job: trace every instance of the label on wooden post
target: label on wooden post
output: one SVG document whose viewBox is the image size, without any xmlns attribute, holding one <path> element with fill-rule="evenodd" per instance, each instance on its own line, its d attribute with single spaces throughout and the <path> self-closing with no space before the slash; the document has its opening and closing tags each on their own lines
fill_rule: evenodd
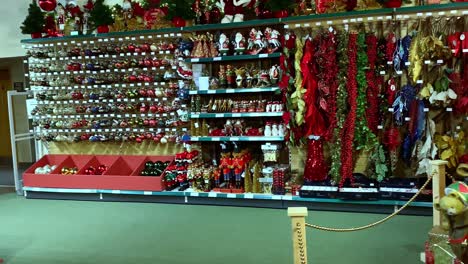
<svg viewBox="0 0 468 264">
<path fill-rule="evenodd" d="M 307 254 L 306 237 L 305 222 L 305 218 L 308 214 L 306 207 L 292 207 L 288 209 L 288 216 L 290 216 L 292 221 L 292 230 L 293 248 L 294 264 L 307 264 Z"/>
</svg>

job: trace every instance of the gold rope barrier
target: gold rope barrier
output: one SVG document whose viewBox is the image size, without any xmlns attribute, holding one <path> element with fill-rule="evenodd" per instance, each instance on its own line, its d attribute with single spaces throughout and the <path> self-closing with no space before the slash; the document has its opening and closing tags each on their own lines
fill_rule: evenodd
<svg viewBox="0 0 468 264">
<path fill-rule="evenodd" d="M 378 221 L 364 226 L 351 228 L 335 228 L 325 227 L 317 225 L 306 223 L 305 222 L 305 226 L 324 231 L 337 232 L 348 232 L 364 230 L 376 226 L 385 222 L 389 220 L 398 214 L 402 211 L 414 201 L 421 192 L 422 192 L 432 179 L 432 174 L 415 195 L 410 199 L 402 207 L 386 217 Z"/>
<path fill-rule="evenodd" d="M 432 169 L 432 173 L 414 196 L 399 209 L 390 215 L 376 222 L 364 226 L 351 228 L 337 228 L 325 227 L 313 224 L 309 224 L 305 222 L 305 218 L 308 214 L 308 211 L 306 207 L 292 207 L 288 208 L 288 214 L 291 218 L 293 247 L 294 264 L 307 264 L 306 230 L 305 227 L 309 227 L 323 231 L 336 232 L 352 232 L 367 229 L 378 225 L 384 223 L 398 214 L 411 204 L 432 180 L 432 193 L 434 201 L 441 198 L 444 194 L 446 172 L 445 171 L 446 161 L 438 160 L 431 161 Z M 441 224 L 441 219 L 440 212 L 433 208 L 433 225 L 436 226 Z"/>
</svg>

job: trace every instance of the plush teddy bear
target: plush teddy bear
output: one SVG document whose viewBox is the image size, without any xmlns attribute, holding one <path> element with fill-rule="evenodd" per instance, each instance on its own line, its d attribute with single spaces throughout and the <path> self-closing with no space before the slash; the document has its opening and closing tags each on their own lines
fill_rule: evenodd
<svg viewBox="0 0 468 264">
<path fill-rule="evenodd" d="M 468 186 L 462 182 L 455 182 L 447 187 L 445 191 L 446 195 L 437 202 L 434 203 L 434 207 L 438 210 L 442 212 L 446 221 L 443 221 L 442 227 L 448 230 L 450 239 L 448 241 L 457 258 L 465 263 L 468 263 L 468 190 Z"/>
<path fill-rule="evenodd" d="M 240 22 L 244 21 L 244 17 L 243 10 L 244 12 L 244 7 L 248 6 L 251 2 L 251 0 L 221 0 L 215 5 L 222 10 L 224 10 L 224 16 L 222 20 L 221 19 L 221 23 L 225 23 Z"/>
</svg>

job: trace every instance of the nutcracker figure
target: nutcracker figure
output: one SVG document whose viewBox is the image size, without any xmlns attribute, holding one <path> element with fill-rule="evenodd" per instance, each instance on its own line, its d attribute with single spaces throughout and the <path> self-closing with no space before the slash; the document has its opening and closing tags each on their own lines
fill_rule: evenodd
<svg viewBox="0 0 468 264">
<path fill-rule="evenodd" d="M 245 160 L 237 145 L 235 143 L 234 145 L 234 156 L 232 165 L 234 169 L 235 180 L 236 182 L 236 187 L 237 189 L 241 188 L 241 185 L 242 175 L 244 171 L 245 167 Z"/>
<path fill-rule="evenodd" d="M 233 166 L 232 167 L 233 161 L 233 160 L 231 156 L 231 153 L 227 151 L 227 145 L 223 143 L 221 146 L 223 152 L 220 160 L 220 164 L 219 168 L 222 169 L 223 177 L 225 183 L 227 188 L 230 188 L 231 175 Z"/>
<path fill-rule="evenodd" d="M 215 181 L 215 187 L 218 188 L 219 188 L 220 183 L 221 171 L 220 169 L 215 169 L 213 173 L 213 177 Z"/>
</svg>

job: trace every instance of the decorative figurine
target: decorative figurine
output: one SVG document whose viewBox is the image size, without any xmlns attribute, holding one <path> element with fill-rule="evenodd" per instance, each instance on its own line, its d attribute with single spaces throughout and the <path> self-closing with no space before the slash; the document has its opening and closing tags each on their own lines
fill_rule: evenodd
<svg viewBox="0 0 468 264">
<path fill-rule="evenodd" d="M 219 47 L 219 51 L 220 55 L 224 56 L 228 55 L 229 49 L 229 40 L 225 34 L 223 33 L 221 33 L 219 37 L 218 45 Z"/>
<path fill-rule="evenodd" d="M 223 88 L 226 88 L 227 86 L 227 78 L 225 69 L 223 65 L 220 65 L 219 76 L 219 86 Z"/>
<path fill-rule="evenodd" d="M 270 79 L 272 85 L 277 84 L 279 79 L 280 73 L 280 67 L 277 65 L 273 65 L 275 66 L 272 66 L 269 72 L 269 75 Z"/>
<path fill-rule="evenodd" d="M 249 34 L 249 38 L 248 42 L 247 51 L 248 54 L 255 55 L 261 52 L 265 46 L 263 39 L 263 35 L 261 31 L 258 31 L 254 28 L 252 28 Z"/>
<path fill-rule="evenodd" d="M 245 167 L 245 160 L 237 145 L 237 144 L 234 143 L 234 151 L 233 165 L 236 184 L 236 188 L 240 190 L 241 186 L 242 175 L 244 171 Z"/>
<path fill-rule="evenodd" d="M 264 34 L 268 45 L 267 49 L 269 54 L 270 54 L 276 51 L 281 47 L 281 42 L 280 44 L 279 37 L 280 33 L 276 30 L 269 27 L 268 26 L 265 30 Z"/>
<path fill-rule="evenodd" d="M 235 38 L 233 42 L 235 51 L 234 55 L 243 55 L 246 49 L 246 41 L 244 36 L 239 32 L 237 32 L 235 36 Z"/>
<path fill-rule="evenodd" d="M 222 172 L 223 174 L 223 178 L 226 185 L 225 186 L 226 188 L 230 188 L 231 173 L 232 165 L 233 161 L 231 157 L 231 153 L 227 151 L 227 145 L 223 143 L 221 146 L 223 153 L 221 154 L 222 156 L 220 160 L 220 164 L 219 168 L 223 170 Z"/>
<path fill-rule="evenodd" d="M 213 177 L 215 181 L 215 187 L 218 188 L 219 188 L 220 184 L 221 170 L 219 169 L 215 169 L 213 172 Z"/>
<path fill-rule="evenodd" d="M 235 74 L 234 70 L 233 70 L 231 65 L 227 65 L 226 68 L 226 76 L 227 84 L 228 88 L 233 88 L 233 87 L 235 83 Z"/>
<path fill-rule="evenodd" d="M 215 5 L 218 7 L 222 10 L 224 10 L 224 16 L 222 20 L 221 19 L 221 23 L 225 23 L 240 22 L 244 21 L 244 7 L 248 6 L 250 4 L 252 0 L 221 0 Z"/>
<path fill-rule="evenodd" d="M 454 182 L 445 189 L 446 196 L 440 199 L 439 203 L 434 203 L 434 208 L 442 212 L 445 219 L 442 227 L 449 230 L 449 238 L 448 242 L 450 245 L 457 258 L 465 263 L 468 261 L 468 248 L 467 244 L 468 240 L 468 229 L 467 225 L 468 217 L 468 186 L 463 182 Z"/>
<path fill-rule="evenodd" d="M 59 2 L 57 10 L 57 20 L 58 30 L 60 34 L 63 34 L 65 29 L 66 19 L 66 12 L 65 7 L 61 4 Z"/>
<path fill-rule="evenodd" d="M 236 76 L 236 84 L 238 88 L 244 87 L 245 85 L 245 81 L 244 83 L 246 71 L 246 69 L 242 67 L 235 70 Z"/>
</svg>

